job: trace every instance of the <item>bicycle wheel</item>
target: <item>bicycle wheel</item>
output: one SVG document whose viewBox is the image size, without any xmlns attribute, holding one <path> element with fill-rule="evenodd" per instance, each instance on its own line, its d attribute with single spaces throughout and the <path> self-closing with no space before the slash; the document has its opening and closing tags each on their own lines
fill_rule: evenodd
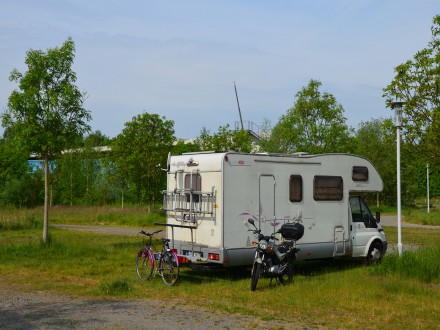
<svg viewBox="0 0 440 330">
<path fill-rule="evenodd" d="M 143 248 L 138 253 L 136 259 L 136 272 L 138 276 L 141 280 L 145 281 L 150 279 L 153 273 L 154 265 L 154 257 L 152 254 L 150 250 Z"/>
<path fill-rule="evenodd" d="M 159 265 L 159 275 L 161 276 L 164 283 L 169 286 L 173 286 L 176 282 L 178 278 L 179 274 L 179 266 L 177 256 L 174 252 L 167 251 L 162 254 Z"/>
</svg>

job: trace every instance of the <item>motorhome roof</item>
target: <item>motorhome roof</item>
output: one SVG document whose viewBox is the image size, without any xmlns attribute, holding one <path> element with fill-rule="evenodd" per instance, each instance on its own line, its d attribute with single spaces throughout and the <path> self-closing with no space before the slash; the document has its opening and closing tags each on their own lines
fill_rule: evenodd
<svg viewBox="0 0 440 330">
<path fill-rule="evenodd" d="M 364 157 L 347 153 L 334 153 L 314 154 L 310 154 L 306 152 L 284 153 L 259 152 L 253 153 L 246 153 L 235 151 L 198 151 L 194 152 L 185 152 L 180 155 L 191 155 L 214 154 L 239 154 L 243 155 L 266 156 L 278 157 L 291 158 L 304 157 L 311 158 L 320 156 L 331 155 L 350 155 L 359 157 L 364 158 Z"/>
<path fill-rule="evenodd" d="M 198 151 L 194 152 L 185 152 L 181 154 L 183 155 L 187 155 L 202 154 L 206 154 L 223 153 L 229 153 L 226 151 Z"/>
<path fill-rule="evenodd" d="M 193 152 L 185 152 L 181 154 L 184 155 L 205 154 L 226 153 L 240 154 L 255 155 L 266 155 L 270 156 L 287 157 L 296 157 L 307 156 L 312 155 L 306 152 L 297 152 L 289 154 L 283 153 L 278 153 L 262 152 L 250 153 L 246 153 L 235 151 L 195 151 Z"/>
</svg>

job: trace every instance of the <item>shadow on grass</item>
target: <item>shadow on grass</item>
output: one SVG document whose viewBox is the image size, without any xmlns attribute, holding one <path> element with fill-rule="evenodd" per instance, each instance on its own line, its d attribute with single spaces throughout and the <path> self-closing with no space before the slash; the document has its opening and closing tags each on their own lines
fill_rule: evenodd
<svg viewBox="0 0 440 330">
<path fill-rule="evenodd" d="M 215 282 L 227 280 L 230 281 L 240 281 L 244 279 L 249 278 L 251 273 L 250 267 L 229 268 L 219 267 L 211 267 L 202 269 L 200 268 L 190 268 L 186 266 L 181 268 L 178 281 L 181 283 L 187 282 L 193 284 L 202 284 L 210 282 Z"/>
<path fill-rule="evenodd" d="M 328 273 L 343 272 L 352 269 L 362 267 L 366 267 L 364 258 L 354 259 L 347 259 L 341 258 L 339 259 L 331 259 L 309 260 L 301 260 L 296 263 L 296 274 L 304 276 L 317 276 L 322 275 Z"/>
<path fill-rule="evenodd" d="M 182 283 L 201 284 L 209 282 L 214 282 L 227 280 L 230 281 L 240 281 L 251 278 L 251 266 L 247 267 L 228 268 L 218 267 L 214 267 L 203 269 L 192 269 L 188 267 L 182 267 L 180 273 L 178 282 Z M 322 259 L 324 260 L 302 261 L 297 261 L 295 265 L 295 276 L 320 276 L 328 273 L 343 272 L 352 269 L 362 267 L 366 267 L 364 260 L 350 259 Z"/>
</svg>

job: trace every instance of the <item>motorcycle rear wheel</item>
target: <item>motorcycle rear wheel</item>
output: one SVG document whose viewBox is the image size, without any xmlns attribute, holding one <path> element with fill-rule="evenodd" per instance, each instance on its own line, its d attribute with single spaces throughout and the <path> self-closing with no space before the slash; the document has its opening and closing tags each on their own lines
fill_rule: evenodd
<svg viewBox="0 0 440 330">
<path fill-rule="evenodd" d="M 252 273 L 251 284 L 251 291 L 255 291 L 261 271 L 261 263 L 256 262 L 254 265 Z"/>
<path fill-rule="evenodd" d="M 287 262 L 287 266 L 283 273 L 278 276 L 279 280 L 283 285 L 292 282 L 294 275 L 294 261 L 292 260 Z"/>
</svg>

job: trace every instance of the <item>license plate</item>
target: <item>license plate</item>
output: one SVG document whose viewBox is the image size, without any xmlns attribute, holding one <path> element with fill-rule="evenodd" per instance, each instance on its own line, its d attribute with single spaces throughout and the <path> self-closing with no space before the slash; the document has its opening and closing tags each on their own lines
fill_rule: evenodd
<svg viewBox="0 0 440 330">
<path fill-rule="evenodd" d="M 195 251 L 193 255 L 192 251 L 184 251 L 184 255 L 188 256 L 192 256 L 192 255 L 196 257 L 201 257 L 204 255 L 200 252 Z"/>
</svg>

